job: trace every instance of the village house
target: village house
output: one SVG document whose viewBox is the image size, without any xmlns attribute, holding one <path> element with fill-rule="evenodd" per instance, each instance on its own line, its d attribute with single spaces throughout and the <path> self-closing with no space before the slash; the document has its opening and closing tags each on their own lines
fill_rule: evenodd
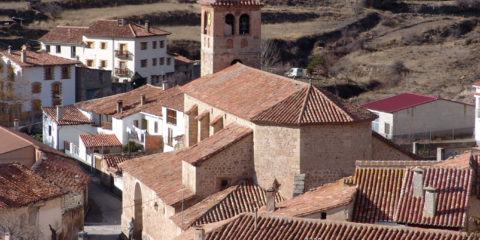
<svg viewBox="0 0 480 240">
<path fill-rule="evenodd" d="M 480 82 L 473 85 L 474 89 L 475 108 L 474 121 L 474 127 L 475 125 L 474 134 L 475 140 L 478 146 L 480 143 Z"/>
<path fill-rule="evenodd" d="M 173 76 L 175 69 L 174 56 L 167 54 L 167 37 L 170 33 L 150 26 L 147 20 L 144 25 L 128 22 L 124 19 L 116 20 L 100 20 L 87 27 L 58 26 L 40 38 L 41 45 L 41 49 L 47 53 L 78 60 L 82 62 L 86 67 L 94 69 L 99 69 L 111 71 L 114 82 L 129 82 L 135 73 L 147 79 L 147 82 L 153 85 L 160 85 L 171 82 L 173 87 L 174 80 Z"/>
<path fill-rule="evenodd" d="M 69 105 L 75 103 L 75 65 L 78 61 L 61 58 L 44 53 L 31 51 L 25 47 L 19 51 L 14 51 L 10 50 L 0 53 L 0 89 L 2 93 L 1 104 L 2 119 L 0 120 L 3 125 L 8 125 L 12 123 L 14 119 L 20 119 L 22 123 L 38 121 L 41 117 L 41 106 L 49 107 L 59 105 Z"/>
<path fill-rule="evenodd" d="M 0 127 L 0 136 L 5 139 L 10 139 L 1 146 L 0 177 L 0 215 L 0 229 L 8 224 L 11 226 L 10 235 L 17 237 L 23 237 L 27 239 L 35 238 L 36 234 L 40 234 L 37 239 L 51 239 L 52 230 L 59 239 L 77 239 L 77 232 L 83 229 L 84 223 L 84 214 L 88 200 L 88 186 L 89 178 L 76 163 L 74 159 L 43 144 L 22 133 Z"/>
<path fill-rule="evenodd" d="M 384 99 L 361 105 L 375 114 L 379 117 L 372 122 L 372 129 L 386 138 L 396 141 L 403 139 L 413 140 L 418 139 L 445 137 L 449 138 L 462 137 L 471 137 L 474 126 L 474 106 L 469 104 L 449 100 L 441 98 L 409 93 L 405 93 Z"/>
</svg>

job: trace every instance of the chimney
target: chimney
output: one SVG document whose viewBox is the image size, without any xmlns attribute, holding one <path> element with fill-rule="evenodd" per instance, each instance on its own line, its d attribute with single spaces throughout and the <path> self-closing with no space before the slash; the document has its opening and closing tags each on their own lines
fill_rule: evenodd
<svg viewBox="0 0 480 240">
<path fill-rule="evenodd" d="M 15 131 L 18 131 L 19 127 L 19 119 L 14 119 L 13 126 Z"/>
<path fill-rule="evenodd" d="M 437 150 L 437 161 L 441 161 L 444 160 L 444 155 L 445 151 L 444 148 L 442 148 L 438 147 Z"/>
<path fill-rule="evenodd" d="M 273 187 L 272 187 L 266 190 L 266 208 L 267 212 L 274 212 L 275 210 L 275 191 Z"/>
<path fill-rule="evenodd" d="M 10 234 L 7 230 L 4 234 L 4 240 L 10 240 L 11 238 L 10 239 Z"/>
<path fill-rule="evenodd" d="M 434 217 L 436 213 L 437 197 L 437 188 L 435 187 L 426 187 L 425 190 L 425 199 L 424 203 L 423 216 L 427 218 L 432 218 Z"/>
<path fill-rule="evenodd" d="M 26 62 L 26 49 L 27 49 L 25 45 L 22 46 L 21 55 L 21 62 L 24 63 Z"/>
<path fill-rule="evenodd" d="M 123 101 L 122 100 L 118 100 L 117 103 L 117 113 L 121 113 L 123 110 Z"/>
<path fill-rule="evenodd" d="M 144 104 L 145 106 L 146 100 L 145 94 L 142 94 L 141 97 L 141 103 L 142 107 Z"/>
<path fill-rule="evenodd" d="M 12 52 L 12 46 L 10 45 L 8 45 L 8 54 L 10 54 L 11 56 Z"/>
<path fill-rule="evenodd" d="M 419 167 L 415 167 L 414 169 L 413 167 L 413 197 L 418 198 L 424 197 L 423 196 L 423 187 L 424 171 L 423 169 Z"/>
<path fill-rule="evenodd" d="M 167 90 L 169 87 L 168 80 L 166 79 L 165 78 L 162 82 L 162 88 L 163 90 Z"/>
<path fill-rule="evenodd" d="M 56 118 L 57 121 L 61 121 L 62 119 L 62 107 L 61 105 L 57 105 L 56 108 L 57 115 Z"/>
<path fill-rule="evenodd" d="M 149 20 L 145 20 L 145 31 L 150 32 L 150 24 Z"/>
<path fill-rule="evenodd" d="M 205 231 L 203 227 L 199 226 L 195 228 L 194 239 L 195 240 L 204 240 L 205 238 Z"/>
</svg>

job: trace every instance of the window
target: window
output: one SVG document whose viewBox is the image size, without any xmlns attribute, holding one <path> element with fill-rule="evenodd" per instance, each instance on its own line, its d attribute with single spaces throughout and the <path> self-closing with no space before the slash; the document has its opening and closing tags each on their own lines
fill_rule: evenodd
<svg viewBox="0 0 480 240">
<path fill-rule="evenodd" d="M 140 50 L 146 50 L 147 48 L 147 42 L 141 42 L 140 48 L 142 49 Z"/>
<path fill-rule="evenodd" d="M 61 100 L 62 99 L 54 99 L 53 102 L 53 106 L 55 106 L 62 105 Z"/>
<path fill-rule="evenodd" d="M 50 124 L 48 127 L 48 136 L 51 136 L 52 132 L 52 128 Z"/>
<path fill-rule="evenodd" d="M 107 61 L 105 60 L 101 60 L 100 63 L 100 67 L 103 68 L 107 67 Z"/>
<path fill-rule="evenodd" d="M 70 66 L 62 66 L 62 79 L 69 79 L 70 77 Z"/>
<path fill-rule="evenodd" d="M 177 121 L 177 117 L 176 112 L 175 110 L 167 109 L 167 123 L 169 123 L 175 125 L 176 125 Z"/>
<path fill-rule="evenodd" d="M 220 182 L 220 190 L 226 189 L 228 185 L 228 180 L 224 179 L 223 178 Z"/>
<path fill-rule="evenodd" d="M 54 71 L 52 66 L 46 66 L 45 68 L 44 66 L 45 80 L 53 80 L 53 75 Z"/>
<path fill-rule="evenodd" d="M 157 43 L 158 42 L 154 41 L 152 43 L 152 48 L 155 49 L 157 48 Z"/>
<path fill-rule="evenodd" d="M 233 15 L 231 14 L 227 14 L 225 18 L 224 34 L 227 36 L 234 35 L 234 23 L 235 19 Z"/>
<path fill-rule="evenodd" d="M 384 127 L 386 128 L 384 130 L 385 134 L 388 134 L 386 135 L 390 134 L 390 124 L 389 123 L 385 123 Z"/>
<path fill-rule="evenodd" d="M 50 53 L 50 45 L 45 45 L 46 52 L 49 53 Z"/>
<path fill-rule="evenodd" d="M 100 48 L 101 46 L 101 49 L 106 49 L 107 47 L 107 43 L 105 42 L 101 42 L 100 46 L 101 44 Z"/>
<path fill-rule="evenodd" d="M 87 43 L 86 41 L 86 47 L 89 48 L 94 48 L 94 43 L 92 41 L 88 41 Z"/>
<path fill-rule="evenodd" d="M 58 45 L 56 47 L 56 53 L 61 53 L 61 47 L 62 46 Z"/>
<path fill-rule="evenodd" d="M 138 120 L 134 120 L 133 123 L 134 126 L 138 128 L 139 124 L 139 121 Z"/>
<path fill-rule="evenodd" d="M 162 58 L 159 58 L 159 65 L 164 65 L 165 58 L 164 57 L 160 57 Z"/>
<path fill-rule="evenodd" d="M 158 59 L 154 58 L 152 60 L 152 66 L 156 66 L 157 64 L 157 60 Z"/>
<path fill-rule="evenodd" d="M 40 93 L 41 91 L 41 83 L 37 83 L 39 82 L 35 83 L 32 83 L 32 92 L 33 94 Z"/>
<path fill-rule="evenodd" d="M 173 130 L 172 128 L 168 128 L 167 131 L 168 135 L 167 136 L 167 145 L 173 147 Z"/>
<path fill-rule="evenodd" d="M 143 67 L 147 67 L 147 59 L 142 59 L 144 60 L 141 60 L 140 64 L 142 68 Z"/>
<path fill-rule="evenodd" d="M 94 61 L 89 59 L 90 60 L 86 60 L 86 61 L 88 67 L 93 67 Z"/>
<path fill-rule="evenodd" d="M 164 48 L 165 46 L 164 40 L 160 40 L 159 42 L 160 44 L 160 48 Z"/>
<path fill-rule="evenodd" d="M 158 122 L 154 122 L 154 133 L 158 133 Z"/>
<path fill-rule="evenodd" d="M 376 132 L 378 132 L 379 120 L 378 118 L 373 121 L 372 122 L 372 130 Z"/>
<path fill-rule="evenodd" d="M 32 111 L 41 111 L 41 100 L 37 99 L 36 100 L 32 100 L 31 103 L 31 107 Z"/>
<path fill-rule="evenodd" d="M 75 46 L 71 46 L 71 58 L 75 58 L 76 56 L 76 47 Z"/>
<path fill-rule="evenodd" d="M 59 83 L 53 83 L 52 86 L 52 92 L 53 98 L 59 98 L 61 93 L 61 84 Z"/>
<path fill-rule="evenodd" d="M 327 219 L 327 213 L 325 212 L 321 212 L 321 219 Z"/>
<path fill-rule="evenodd" d="M 167 65 L 171 65 L 171 57 L 168 57 L 167 60 Z"/>
<path fill-rule="evenodd" d="M 240 16 L 239 34 L 242 35 L 244 35 L 249 34 L 250 30 L 249 32 L 250 27 L 249 16 L 250 15 L 244 14 Z"/>
</svg>

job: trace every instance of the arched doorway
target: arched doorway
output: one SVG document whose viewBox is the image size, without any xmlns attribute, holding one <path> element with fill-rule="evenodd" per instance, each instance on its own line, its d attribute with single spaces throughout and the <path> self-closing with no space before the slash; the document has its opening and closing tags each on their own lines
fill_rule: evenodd
<svg viewBox="0 0 480 240">
<path fill-rule="evenodd" d="M 232 61 L 231 64 L 232 65 L 236 64 L 237 63 L 242 63 L 242 61 L 238 59 L 236 59 Z"/>
<path fill-rule="evenodd" d="M 142 200 L 142 196 L 141 189 L 139 183 L 136 183 L 135 187 L 134 200 L 134 222 L 133 239 L 142 239 L 143 221 Z"/>
</svg>

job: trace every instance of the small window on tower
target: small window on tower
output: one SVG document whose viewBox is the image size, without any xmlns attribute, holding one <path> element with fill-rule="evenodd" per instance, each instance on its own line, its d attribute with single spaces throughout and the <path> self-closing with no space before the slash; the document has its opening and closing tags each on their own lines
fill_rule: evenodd
<svg viewBox="0 0 480 240">
<path fill-rule="evenodd" d="M 231 14 L 227 14 L 225 18 L 225 22 L 224 33 L 226 36 L 234 35 L 234 23 L 235 19 L 233 15 Z"/>
<path fill-rule="evenodd" d="M 239 31 L 240 35 L 245 35 L 250 33 L 249 28 L 250 30 L 250 23 L 249 16 L 246 14 L 242 14 L 240 18 L 240 26 Z"/>
</svg>

